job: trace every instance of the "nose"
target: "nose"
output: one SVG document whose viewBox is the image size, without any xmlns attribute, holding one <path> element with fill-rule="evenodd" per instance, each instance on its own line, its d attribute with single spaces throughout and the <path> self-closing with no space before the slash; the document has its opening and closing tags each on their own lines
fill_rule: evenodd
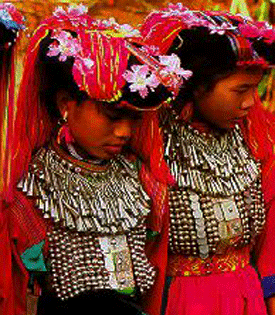
<svg viewBox="0 0 275 315">
<path fill-rule="evenodd" d="M 241 104 L 241 109 L 244 110 L 248 110 L 252 108 L 250 107 L 253 107 L 255 103 L 255 95 L 256 91 L 254 88 L 246 97 Z"/>
<path fill-rule="evenodd" d="M 117 121 L 114 127 L 114 135 L 118 138 L 124 139 L 125 140 L 129 140 L 131 136 L 132 130 L 132 124 L 133 124 L 131 120 L 129 119 L 124 119 Z"/>
</svg>

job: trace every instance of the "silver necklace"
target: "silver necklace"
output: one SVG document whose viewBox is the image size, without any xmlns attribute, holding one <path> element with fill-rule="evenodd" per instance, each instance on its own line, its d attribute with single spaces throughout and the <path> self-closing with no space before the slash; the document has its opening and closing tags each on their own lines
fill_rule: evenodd
<svg viewBox="0 0 275 315">
<path fill-rule="evenodd" d="M 52 148 L 47 149 L 42 148 L 34 157 L 29 167 L 29 171 L 20 181 L 17 186 L 21 190 L 29 196 L 36 197 L 36 203 L 45 218 L 52 218 L 55 223 L 60 223 L 64 226 L 77 231 L 85 231 L 101 233 L 115 233 L 128 231 L 139 224 L 140 220 L 146 216 L 150 210 L 150 200 L 139 182 L 138 173 L 133 164 L 126 160 L 123 156 L 119 156 L 116 160 L 111 160 L 109 166 L 104 170 L 98 171 L 86 170 L 81 166 L 63 158 Z"/>
</svg>

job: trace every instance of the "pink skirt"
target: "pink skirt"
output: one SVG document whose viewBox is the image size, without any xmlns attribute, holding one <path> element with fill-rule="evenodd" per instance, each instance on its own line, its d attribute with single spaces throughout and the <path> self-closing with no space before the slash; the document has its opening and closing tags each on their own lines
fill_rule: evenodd
<svg viewBox="0 0 275 315">
<path fill-rule="evenodd" d="M 232 272 L 228 272 L 221 274 L 215 274 L 204 276 L 181 276 L 173 277 L 168 290 L 166 311 L 163 313 L 166 315 L 266 315 L 267 313 L 260 282 L 257 274 L 253 267 L 249 265 L 240 270 Z"/>
</svg>

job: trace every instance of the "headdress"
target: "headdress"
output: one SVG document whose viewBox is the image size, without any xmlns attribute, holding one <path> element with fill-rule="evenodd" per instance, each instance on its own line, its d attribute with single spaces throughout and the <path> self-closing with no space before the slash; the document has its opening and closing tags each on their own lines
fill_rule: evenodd
<svg viewBox="0 0 275 315">
<path fill-rule="evenodd" d="M 128 25 L 120 25 L 112 19 L 106 20 L 97 20 L 90 17 L 85 6 L 76 6 L 69 7 L 67 12 L 60 7 L 56 9 L 53 16 L 43 21 L 36 30 L 30 41 L 26 55 L 24 71 L 19 91 L 16 113 L 16 128 L 17 132 L 13 134 L 12 140 L 13 146 L 13 172 L 10 183 L 15 183 L 26 168 L 33 151 L 42 146 L 48 141 L 54 127 L 45 106 L 41 106 L 41 101 L 39 89 L 41 77 L 38 66 L 39 57 L 40 59 L 42 43 L 48 42 L 44 56 L 49 62 L 61 64 L 71 61 L 73 78 L 80 91 L 85 91 L 90 98 L 120 106 L 128 102 L 123 99 L 126 93 L 134 101 L 129 103 L 140 110 L 144 104 L 150 109 L 150 102 L 147 96 L 151 94 L 151 100 L 157 98 L 163 100 L 161 93 L 156 93 L 153 98 L 151 92 L 160 87 L 170 91 L 167 95 L 176 94 L 184 79 L 190 76 L 190 72 L 186 72 L 180 66 L 179 60 L 173 57 L 154 56 L 148 47 L 143 47 L 139 32 Z M 134 56 L 132 63 L 129 69 L 128 61 Z"/>
<path fill-rule="evenodd" d="M 231 46 L 236 58 L 237 65 L 242 66 L 242 65 L 257 64 L 266 66 L 272 57 L 271 47 L 275 40 L 275 29 L 266 22 L 256 22 L 249 18 L 239 15 L 233 15 L 227 12 L 213 11 L 192 11 L 185 7 L 180 3 L 174 5 L 170 4 L 168 7 L 161 10 L 152 12 L 146 19 L 141 29 L 141 33 L 145 38 L 145 42 L 158 46 L 162 53 L 165 53 L 171 45 L 174 39 L 178 36 L 179 32 L 185 29 L 189 30 L 194 29 L 207 29 L 209 34 L 215 34 L 227 37 L 230 42 Z M 223 49 L 221 47 L 216 49 Z"/>
<path fill-rule="evenodd" d="M 21 32 L 20 31 L 24 29 L 24 19 L 20 12 L 15 8 L 13 4 L 7 3 L 1 3 L 0 6 L 0 132 L 1 136 L 0 141 L 0 197 L 7 190 L 6 183 L 10 175 L 10 165 L 8 162 L 10 158 L 12 143 L 9 141 L 10 137 L 14 131 L 13 118 L 14 120 L 14 103 L 15 73 L 16 51 L 17 43 L 20 39 Z"/>
<path fill-rule="evenodd" d="M 122 25 L 118 24 L 114 19 L 104 20 L 94 20 L 87 15 L 87 8 L 81 5 L 79 6 L 70 6 L 67 12 L 60 8 L 55 11 L 52 18 L 45 21 L 40 26 L 32 42 L 38 42 L 41 38 L 41 31 L 44 30 L 47 34 L 51 33 L 51 37 L 54 41 L 49 47 L 47 56 L 51 57 L 58 56 L 60 62 L 66 61 L 68 57 L 74 57 L 73 72 L 73 77 L 80 90 L 85 90 L 91 98 L 109 102 L 118 101 L 122 95 L 122 90 L 126 83 L 131 83 L 129 87 L 131 92 L 138 92 L 143 99 L 147 96 L 149 89 L 153 91 L 158 85 L 162 84 L 175 93 L 181 84 L 183 78 L 188 78 L 190 73 L 180 68 L 180 63 L 177 59 L 177 63 L 178 68 L 172 68 L 170 63 L 175 63 L 175 58 L 168 56 L 164 56 L 171 61 L 163 62 L 163 55 L 156 58 L 147 47 L 138 47 L 142 40 L 139 31 L 126 24 Z M 141 64 L 134 64 L 131 68 L 127 70 L 128 59 L 131 54 L 135 56 Z"/>
</svg>

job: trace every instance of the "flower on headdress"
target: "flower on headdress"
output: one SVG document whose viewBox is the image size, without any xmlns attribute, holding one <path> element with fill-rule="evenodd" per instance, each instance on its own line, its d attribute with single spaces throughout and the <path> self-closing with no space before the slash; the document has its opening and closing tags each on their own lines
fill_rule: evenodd
<svg viewBox="0 0 275 315">
<path fill-rule="evenodd" d="M 160 54 L 160 50 L 158 46 L 152 45 L 146 45 L 140 48 L 140 49 L 144 51 L 146 53 L 153 56 L 159 56 Z"/>
<path fill-rule="evenodd" d="M 173 73 L 178 75 L 186 80 L 188 80 L 192 75 L 193 74 L 192 71 L 183 69 L 180 64 L 180 58 L 174 53 L 170 55 L 165 55 L 159 56 L 160 64 L 166 67 L 163 69 L 169 73 Z"/>
<path fill-rule="evenodd" d="M 12 20 L 12 18 L 8 11 L 4 9 L 0 9 L 0 18 L 3 20 Z"/>
<path fill-rule="evenodd" d="M 49 46 L 49 50 L 47 54 L 47 56 L 51 57 L 60 55 L 59 56 L 59 60 L 62 61 L 66 61 L 68 56 L 69 57 L 78 57 L 82 49 L 79 41 L 78 38 L 74 38 L 71 33 L 65 31 L 61 31 L 51 37 L 54 39 L 59 43 L 54 42 Z"/>
<path fill-rule="evenodd" d="M 0 22 L 8 29 L 15 29 L 17 30 L 22 29 L 24 28 L 23 23 L 24 23 L 24 19 L 20 12 L 16 9 L 14 5 L 10 3 L 3 3 L 1 4 L 0 5 Z"/>
<path fill-rule="evenodd" d="M 53 14 L 55 16 L 67 16 L 65 15 L 74 16 L 80 16 L 88 13 L 88 8 L 85 6 L 81 4 L 79 5 L 74 4 L 69 6 L 67 12 L 60 6 L 56 8 Z"/>
<path fill-rule="evenodd" d="M 121 34 L 124 37 L 133 37 L 140 36 L 140 34 L 139 30 L 138 30 L 134 28 L 128 24 L 123 24 L 121 25 L 117 25 L 119 26 L 115 27 Z"/>
<path fill-rule="evenodd" d="M 208 25 L 209 31 L 210 29 L 210 34 L 213 34 L 224 35 L 227 30 L 229 30 L 231 31 L 235 29 L 236 28 L 232 26 L 227 23 L 223 22 L 221 25 L 217 25 L 213 24 Z"/>
<path fill-rule="evenodd" d="M 149 71 L 149 67 L 146 65 L 133 65 L 130 72 L 130 70 L 126 70 L 126 71 L 123 76 L 126 81 L 130 83 L 132 83 L 129 87 L 131 92 L 139 92 L 140 95 L 143 99 L 147 96 L 149 91 L 148 88 L 154 91 L 154 89 L 158 86 L 160 82 L 158 78 L 153 74 Z"/>
<path fill-rule="evenodd" d="M 180 16 L 187 11 L 190 12 L 188 8 L 182 5 L 184 4 L 180 3 L 175 4 L 169 3 L 167 7 L 167 8 L 162 11 L 162 15 L 163 17 L 172 16 Z"/>
</svg>

